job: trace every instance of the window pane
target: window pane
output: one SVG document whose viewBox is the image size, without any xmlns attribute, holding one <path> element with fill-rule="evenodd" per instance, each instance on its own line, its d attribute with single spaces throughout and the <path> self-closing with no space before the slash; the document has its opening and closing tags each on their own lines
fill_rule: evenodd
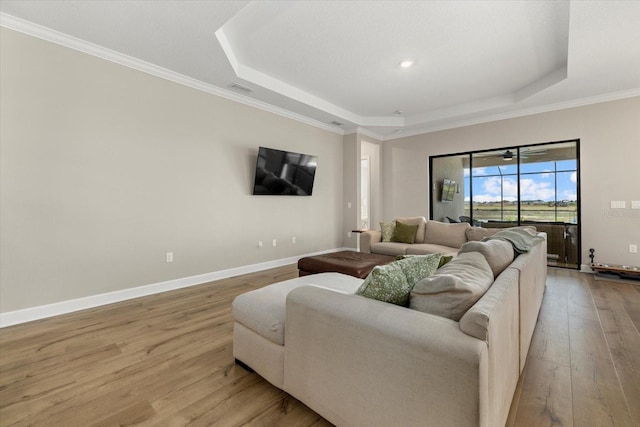
<svg viewBox="0 0 640 427">
<path fill-rule="evenodd" d="M 557 221 L 575 224 L 577 223 L 577 174 L 576 170 L 571 172 L 560 172 L 557 174 L 558 184 L 558 194 Z"/>
</svg>

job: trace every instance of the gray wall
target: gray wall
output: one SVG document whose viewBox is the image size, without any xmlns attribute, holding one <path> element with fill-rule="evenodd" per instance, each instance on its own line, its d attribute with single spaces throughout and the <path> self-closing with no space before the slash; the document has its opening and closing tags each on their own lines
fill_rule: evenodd
<svg viewBox="0 0 640 427">
<path fill-rule="evenodd" d="M 596 248 L 596 261 L 640 266 L 640 254 L 630 254 L 627 249 L 630 243 L 640 244 L 640 209 L 630 209 L 631 200 L 640 200 L 640 96 L 621 100 L 550 112 L 392 140 L 384 143 L 383 155 L 385 218 L 420 215 L 428 217 L 428 156 L 435 155 L 580 138 L 581 145 L 582 263 L 589 263 L 588 248 Z M 610 209 L 611 200 L 626 200 L 626 209 Z"/>
<path fill-rule="evenodd" d="M 3 28 L 1 33 L 0 212 L 0 313 L 295 256 L 340 247 L 343 243 L 343 147 L 341 135 L 160 79 L 104 60 Z M 258 145 L 318 155 L 318 166 L 313 197 L 275 197 L 250 195 Z M 175 262 L 165 263 L 165 252 L 173 251 Z M 280 243 L 275 248 L 270 245 L 274 237 Z M 258 239 L 264 241 L 264 248 L 257 248 Z"/>
<path fill-rule="evenodd" d="M 446 216 L 458 221 L 460 216 L 464 214 L 464 174 L 462 157 L 455 157 L 447 157 L 435 159 L 432 164 L 433 170 L 432 174 L 435 185 L 435 189 L 432 188 L 432 199 L 434 203 L 433 210 L 433 219 L 444 222 L 448 222 Z M 459 193 L 455 193 L 452 202 L 441 202 L 442 184 L 445 178 L 452 180 L 459 186 Z M 430 218 L 427 214 L 425 217 Z"/>
</svg>

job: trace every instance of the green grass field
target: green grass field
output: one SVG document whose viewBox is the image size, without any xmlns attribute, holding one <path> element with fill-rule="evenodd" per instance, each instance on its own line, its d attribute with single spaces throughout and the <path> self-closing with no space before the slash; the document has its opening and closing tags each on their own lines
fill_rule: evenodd
<svg viewBox="0 0 640 427">
<path fill-rule="evenodd" d="M 576 202 L 563 203 L 559 206 L 554 206 L 547 203 L 529 203 L 525 202 L 521 204 L 521 221 L 552 222 L 577 223 L 577 206 Z M 513 204 L 506 202 L 502 207 L 500 202 L 490 202 L 474 204 L 473 219 L 481 221 L 489 220 L 504 221 L 517 221 L 517 204 Z M 469 203 L 465 203 L 465 215 L 470 217 Z"/>
</svg>

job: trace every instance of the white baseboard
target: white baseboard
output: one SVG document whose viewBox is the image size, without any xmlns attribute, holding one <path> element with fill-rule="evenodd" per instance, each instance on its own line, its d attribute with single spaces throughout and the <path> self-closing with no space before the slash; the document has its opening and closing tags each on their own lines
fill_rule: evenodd
<svg viewBox="0 0 640 427">
<path fill-rule="evenodd" d="M 288 265 L 295 263 L 302 257 L 311 256 L 351 249 L 352 248 L 339 248 L 297 256 L 214 272 L 152 284 L 96 295 L 13 311 L 0 314 L 0 328 L 1 328 L 69 313 L 141 297 L 201 284 L 222 279 Z"/>
</svg>

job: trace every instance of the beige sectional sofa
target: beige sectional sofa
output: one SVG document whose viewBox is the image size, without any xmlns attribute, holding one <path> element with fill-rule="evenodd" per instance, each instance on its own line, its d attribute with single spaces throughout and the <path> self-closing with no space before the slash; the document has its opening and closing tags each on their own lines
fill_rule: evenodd
<svg viewBox="0 0 640 427">
<path fill-rule="evenodd" d="M 418 226 L 414 239 L 414 243 L 405 243 L 393 241 L 383 241 L 382 230 L 368 230 L 360 235 L 360 251 L 364 252 L 395 256 L 409 254 L 419 255 L 439 252 L 448 255 L 456 254 L 460 247 L 467 241 L 480 239 L 469 238 L 467 234 L 484 237 L 493 230 L 484 230 L 478 227 L 472 227 L 467 223 L 449 223 L 427 220 L 423 217 L 411 217 L 407 218 L 396 218 L 393 222 L 399 221 L 408 224 Z"/>
<path fill-rule="evenodd" d="M 541 239 L 529 250 L 506 263 L 483 261 L 488 256 L 477 243 L 467 245 L 460 250 L 460 255 L 435 273 L 447 277 L 446 269 L 465 259 L 480 259 L 497 273 L 487 291 L 457 320 L 355 295 L 364 280 L 337 273 L 323 273 L 280 282 L 237 297 L 233 304 L 234 326 L 234 357 L 338 426 L 504 426 L 514 392 L 525 362 L 543 295 L 546 279 L 546 240 Z"/>
</svg>

